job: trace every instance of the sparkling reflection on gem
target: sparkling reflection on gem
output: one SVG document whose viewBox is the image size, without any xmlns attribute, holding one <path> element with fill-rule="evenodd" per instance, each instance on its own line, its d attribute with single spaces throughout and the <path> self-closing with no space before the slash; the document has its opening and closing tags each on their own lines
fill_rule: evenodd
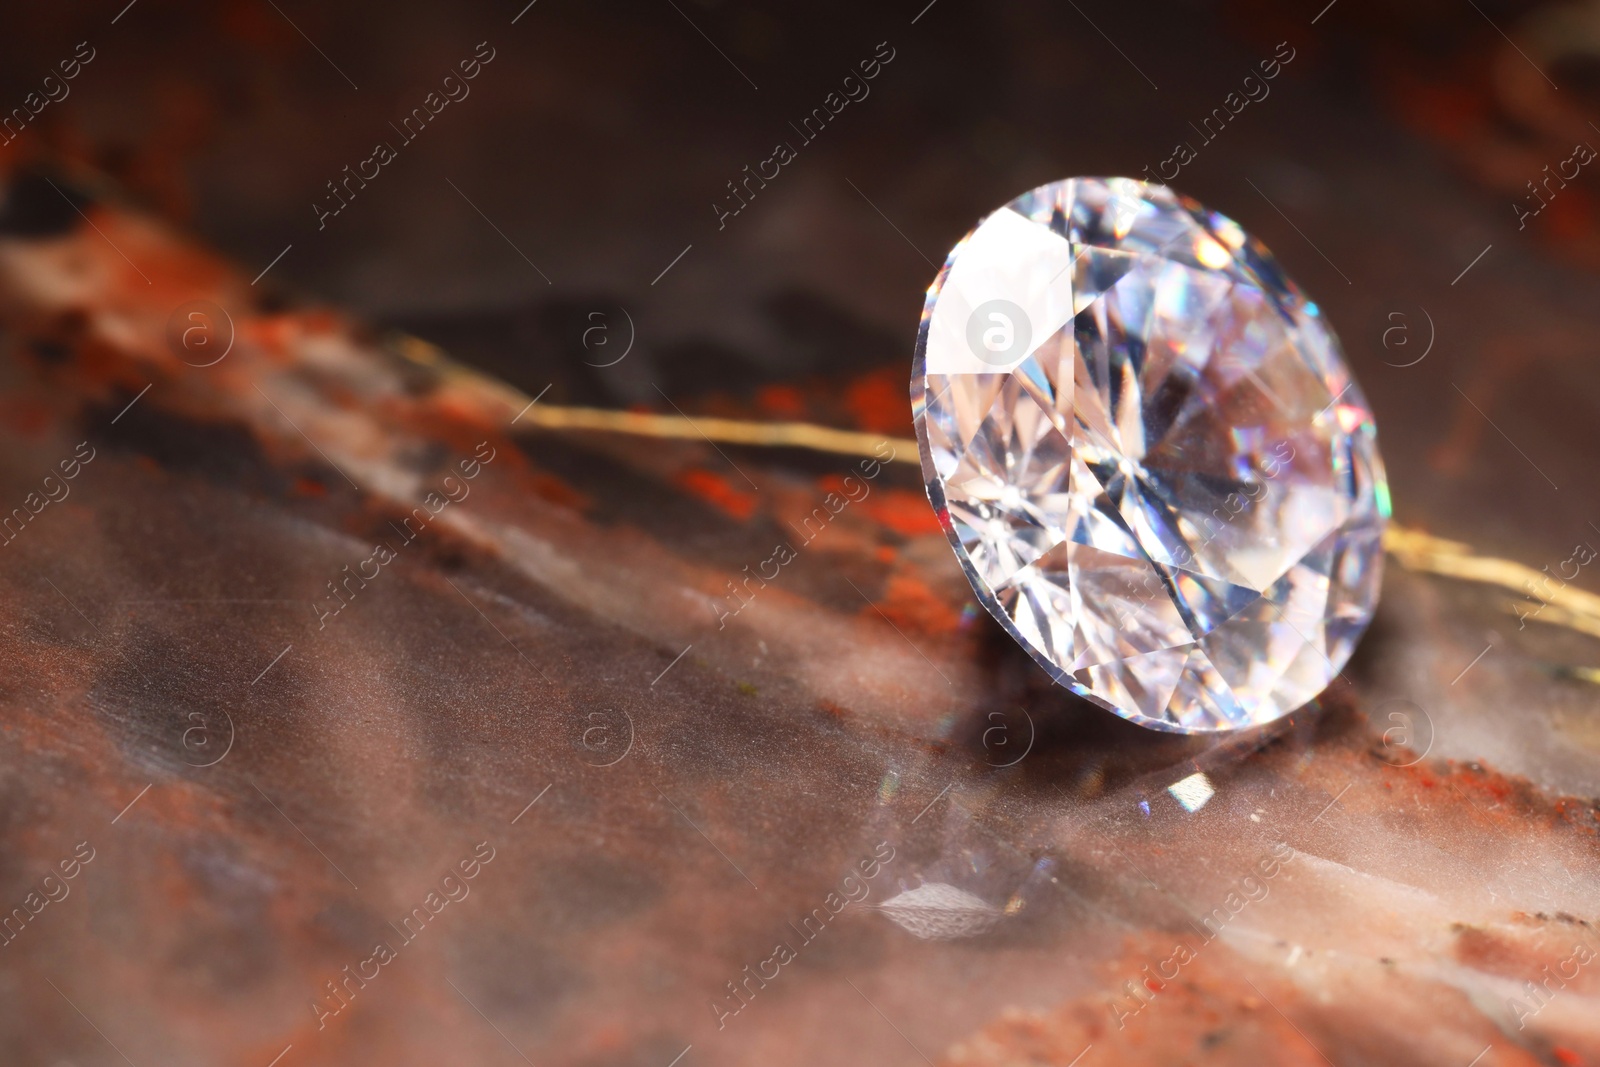
<svg viewBox="0 0 1600 1067">
<path fill-rule="evenodd" d="M 1126 179 L 1073 179 L 1034 189 L 988 217 L 955 248 L 927 296 L 911 392 L 928 493 L 980 601 L 1058 682 L 1143 726 L 1185 732 L 1234 729 L 1270 722 L 1312 700 L 1338 673 L 1373 615 L 1381 573 L 1381 536 L 1390 503 L 1370 409 L 1318 309 L 1288 280 L 1266 249 L 1231 221 L 1161 186 Z"/>
</svg>

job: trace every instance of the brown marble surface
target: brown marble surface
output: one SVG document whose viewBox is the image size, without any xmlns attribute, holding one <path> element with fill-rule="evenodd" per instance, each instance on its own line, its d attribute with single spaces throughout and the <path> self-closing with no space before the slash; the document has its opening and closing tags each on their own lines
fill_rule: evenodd
<svg viewBox="0 0 1600 1067">
<path fill-rule="evenodd" d="M 899 10 L 811 24 L 691 7 L 763 88 L 750 89 L 669 8 L 635 23 L 535 6 L 510 34 L 510 12 L 476 6 L 426 48 L 427 15 L 368 25 L 335 11 L 304 27 L 353 68 L 360 36 L 405 41 L 413 79 L 471 52 L 477 19 L 506 43 L 456 124 L 321 233 L 305 206 L 393 100 L 328 107 L 312 154 L 290 121 L 345 88 L 296 38 L 267 33 L 257 51 L 291 56 L 267 106 L 214 105 L 240 119 L 198 156 L 197 239 L 150 210 L 161 182 L 98 155 L 118 83 L 140 100 L 133 43 L 160 38 L 135 6 L 82 75 L 78 141 L 60 129 L 10 158 L 0 230 L 0 509 L 40 507 L 0 549 L 0 909 L 22 908 L 0 950 L 0 1061 L 9 1064 L 796 1064 L 1419 1063 L 1456 1067 L 1600 1062 L 1600 762 L 1595 639 L 1545 617 L 1520 626 L 1507 591 L 1389 565 L 1379 618 L 1340 684 L 1273 734 L 1202 743 L 1143 732 L 1055 691 L 979 610 L 900 456 L 724 628 L 726 583 L 765 560 L 861 457 L 530 428 L 516 417 L 530 397 L 849 426 L 901 442 L 910 330 L 934 259 L 980 214 L 1018 189 L 1067 173 L 1135 172 L 1285 35 L 1303 49 L 1274 92 L 1178 183 L 1258 232 L 1329 309 L 1377 411 L 1401 522 L 1535 568 L 1557 567 L 1592 530 L 1598 382 L 1585 356 L 1600 320 L 1576 237 L 1516 231 L 1506 195 L 1459 163 L 1508 121 L 1471 73 L 1505 59 L 1487 28 L 1453 23 L 1449 63 L 1414 44 L 1428 19 L 1345 1 L 1325 15 L 1176 9 L 1162 34 L 1098 7 L 1095 20 L 1162 85 L 1151 90 L 1077 13 L 940 3 L 913 27 Z M 708 206 L 723 181 L 885 35 L 900 49 L 873 98 L 722 232 Z M 492 165 L 515 120 L 563 146 L 565 167 Z M 1447 139 L 1418 98 L 1479 101 L 1478 124 Z M 209 55 L 195 74 L 258 101 L 264 60 L 219 72 Z M 625 308 L 639 345 L 611 369 L 591 312 L 619 345 Z M 450 371 L 398 324 L 502 379 Z M 195 300 L 212 328 L 183 342 Z M 1383 24 L 1382 49 L 1351 43 Z"/>
</svg>

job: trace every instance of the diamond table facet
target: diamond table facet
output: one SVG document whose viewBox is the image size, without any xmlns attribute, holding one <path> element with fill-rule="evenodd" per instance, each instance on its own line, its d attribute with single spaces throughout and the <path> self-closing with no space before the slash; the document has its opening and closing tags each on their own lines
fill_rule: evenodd
<svg viewBox="0 0 1600 1067">
<path fill-rule="evenodd" d="M 928 493 L 978 599 L 1058 682 L 1141 726 L 1183 732 L 1230 730 L 1268 723 L 1311 701 L 1337 676 L 1376 609 L 1389 500 L 1372 414 L 1317 306 L 1289 281 L 1268 251 L 1231 220 L 1161 186 L 1123 178 L 1075 178 L 1037 188 L 990 215 L 952 251 L 926 298 L 910 390 Z"/>
</svg>

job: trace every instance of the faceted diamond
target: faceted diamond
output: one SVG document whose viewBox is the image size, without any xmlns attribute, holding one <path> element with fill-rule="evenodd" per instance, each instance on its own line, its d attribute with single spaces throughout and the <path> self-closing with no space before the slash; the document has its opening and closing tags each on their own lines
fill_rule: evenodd
<svg viewBox="0 0 1600 1067">
<path fill-rule="evenodd" d="M 1143 726 L 1185 732 L 1228 730 L 1271 722 L 1316 697 L 1346 663 L 1376 606 L 1389 501 L 1372 414 L 1318 308 L 1288 280 L 1268 251 L 1232 221 L 1160 186 L 1128 179 L 1079 178 L 1039 187 L 989 216 L 953 250 L 926 298 L 913 374 L 912 397 L 928 494 L 979 600 L 1057 682 Z"/>
</svg>

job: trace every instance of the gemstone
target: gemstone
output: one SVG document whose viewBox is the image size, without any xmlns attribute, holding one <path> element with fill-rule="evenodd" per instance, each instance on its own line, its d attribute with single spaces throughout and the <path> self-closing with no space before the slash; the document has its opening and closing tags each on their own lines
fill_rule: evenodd
<svg viewBox="0 0 1600 1067">
<path fill-rule="evenodd" d="M 1376 609 L 1389 500 L 1372 414 L 1320 309 L 1289 280 L 1268 250 L 1232 220 L 1162 186 L 1124 178 L 1075 178 L 1039 187 L 987 216 L 951 253 L 927 295 L 913 368 L 912 399 L 928 495 L 979 601 L 1057 682 L 1095 703 L 1149 728 L 1189 733 L 1238 729 L 1271 722 L 1313 700 L 1338 675 Z"/>
</svg>

